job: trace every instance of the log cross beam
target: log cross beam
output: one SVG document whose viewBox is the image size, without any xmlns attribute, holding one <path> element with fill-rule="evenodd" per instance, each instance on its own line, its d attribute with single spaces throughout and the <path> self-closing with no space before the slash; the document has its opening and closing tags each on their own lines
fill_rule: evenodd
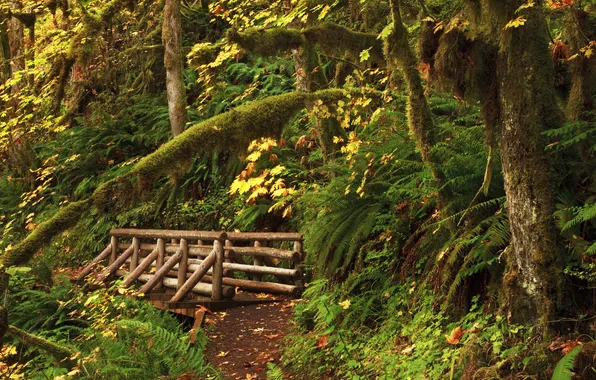
<svg viewBox="0 0 596 380">
<path fill-rule="evenodd" d="M 154 288 L 166 275 L 175 265 L 179 263 L 182 258 L 183 253 L 181 248 L 167 261 L 163 265 L 145 285 L 140 289 L 139 294 L 146 294 Z"/>
<path fill-rule="evenodd" d="M 212 267 L 216 260 L 216 250 L 214 249 L 196 269 L 191 276 L 186 281 L 178 290 L 175 295 L 171 298 L 170 302 L 178 302 L 182 300 L 201 280 L 207 273 L 210 268 Z"/>
<path fill-rule="evenodd" d="M 159 249 L 155 248 L 124 280 L 121 285 L 124 287 L 128 287 L 142 275 L 146 270 L 157 258 L 159 253 Z"/>
<path fill-rule="evenodd" d="M 126 261 L 134 252 L 134 247 L 132 246 L 127 249 L 103 271 L 97 278 L 100 283 L 104 281 L 115 273 Z"/>
<path fill-rule="evenodd" d="M 102 261 L 112 254 L 112 244 L 110 244 L 94 259 L 78 274 L 77 279 L 77 280 L 81 280 L 85 277 L 91 273 L 95 266 L 96 266 Z"/>
</svg>

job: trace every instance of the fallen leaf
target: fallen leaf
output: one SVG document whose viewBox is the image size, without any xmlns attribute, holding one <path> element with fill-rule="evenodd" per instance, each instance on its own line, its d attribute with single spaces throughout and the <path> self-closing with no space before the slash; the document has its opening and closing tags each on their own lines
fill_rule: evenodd
<svg viewBox="0 0 596 380">
<path fill-rule="evenodd" d="M 329 336 L 329 334 L 327 334 L 322 336 L 317 340 L 316 347 L 321 348 L 323 348 L 327 346 L 327 340 Z"/>
<path fill-rule="evenodd" d="M 229 353 L 229 351 L 226 352 L 222 351 L 220 352 L 215 356 L 220 357 L 224 357 L 228 355 Z"/>
<path fill-rule="evenodd" d="M 415 344 L 413 344 L 408 346 L 401 351 L 401 354 L 408 355 L 410 355 L 413 351 L 415 347 Z"/>
<path fill-rule="evenodd" d="M 350 305 L 351 305 L 351 301 L 349 299 L 347 300 L 343 301 L 338 304 L 345 310 L 349 309 Z"/>
<path fill-rule="evenodd" d="M 445 335 L 446 341 L 450 344 L 454 345 L 458 344 L 463 335 L 466 333 L 466 330 L 462 330 L 461 327 L 462 326 L 458 326 L 452 330 L 449 336 Z"/>
</svg>

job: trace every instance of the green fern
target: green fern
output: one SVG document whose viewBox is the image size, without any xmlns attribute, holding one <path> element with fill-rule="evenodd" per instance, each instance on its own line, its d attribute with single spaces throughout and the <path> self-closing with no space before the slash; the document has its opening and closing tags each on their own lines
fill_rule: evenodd
<svg viewBox="0 0 596 380">
<path fill-rule="evenodd" d="M 271 362 L 266 364 L 268 369 L 267 374 L 267 380 L 284 380 L 285 378 L 284 374 L 282 369 L 274 363 Z"/>
<path fill-rule="evenodd" d="M 572 371 L 574 367 L 575 360 L 581 351 L 583 347 L 581 345 L 576 347 L 570 352 L 565 355 L 557 364 L 553 373 L 552 380 L 571 380 L 573 375 Z"/>
</svg>

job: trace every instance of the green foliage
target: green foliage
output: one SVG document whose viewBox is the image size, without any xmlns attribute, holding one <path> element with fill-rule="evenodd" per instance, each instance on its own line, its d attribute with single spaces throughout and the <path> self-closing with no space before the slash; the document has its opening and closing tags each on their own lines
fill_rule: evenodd
<svg viewBox="0 0 596 380">
<path fill-rule="evenodd" d="M 571 380 L 573 376 L 572 372 L 574 367 L 574 363 L 576 358 L 582 350 L 583 346 L 577 346 L 563 357 L 557 364 L 551 379 L 556 380 Z"/>
<path fill-rule="evenodd" d="M 14 277 L 11 281 L 10 304 L 10 323 L 22 329 L 70 348 L 72 352 L 70 368 L 66 369 L 67 362 L 46 361 L 47 353 L 40 355 L 39 348 L 29 347 L 25 353 L 29 361 L 23 370 L 28 378 L 41 378 L 49 372 L 63 373 L 70 372 L 89 378 L 150 378 L 157 375 L 166 378 L 178 378 L 185 375 L 208 378 L 216 376 L 216 372 L 205 363 L 202 350 L 206 343 L 206 338 L 202 331 L 197 331 L 197 341 L 193 347 L 175 318 L 145 302 L 114 294 L 116 288 L 100 290 L 87 294 L 63 279 L 54 286 L 46 290 L 33 289 L 34 284 L 27 275 Z"/>
<path fill-rule="evenodd" d="M 285 378 L 284 373 L 283 375 L 283 370 L 274 363 L 269 362 L 271 363 L 267 363 L 267 369 L 268 367 L 267 376 L 267 380 L 284 380 Z"/>
</svg>

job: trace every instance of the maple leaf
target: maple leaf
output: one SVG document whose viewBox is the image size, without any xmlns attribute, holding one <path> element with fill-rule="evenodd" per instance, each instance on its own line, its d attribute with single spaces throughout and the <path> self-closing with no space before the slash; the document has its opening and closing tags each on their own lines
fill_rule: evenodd
<svg viewBox="0 0 596 380">
<path fill-rule="evenodd" d="M 321 349 L 327 346 L 327 340 L 329 336 L 329 334 L 327 334 L 322 336 L 317 340 L 316 345 L 317 348 L 321 348 Z"/>
<path fill-rule="evenodd" d="M 466 332 L 466 330 L 461 330 L 461 326 L 457 326 L 451 331 L 450 335 L 446 335 L 445 337 L 447 342 L 450 344 L 454 345 L 458 344 L 462 337 Z"/>
<path fill-rule="evenodd" d="M 371 48 L 363 50 L 360 53 L 360 61 L 363 62 L 367 61 L 370 57 L 370 50 Z"/>
<path fill-rule="evenodd" d="M 518 28 L 526 23 L 527 19 L 525 17 L 521 16 L 511 20 L 506 24 L 504 28 L 505 30 L 511 28 Z"/>
<path fill-rule="evenodd" d="M 216 14 L 220 14 L 223 10 L 223 7 L 220 5 L 218 5 L 212 12 L 212 13 L 218 15 Z"/>
</svg>

